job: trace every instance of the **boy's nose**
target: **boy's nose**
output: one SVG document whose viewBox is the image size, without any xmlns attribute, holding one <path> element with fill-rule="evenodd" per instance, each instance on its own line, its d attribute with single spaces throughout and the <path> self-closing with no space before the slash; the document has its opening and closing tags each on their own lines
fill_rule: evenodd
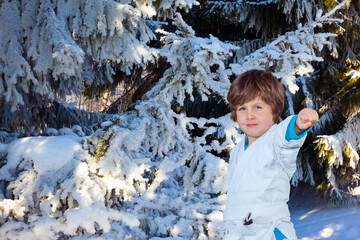
<svg viewBox="0 0 360 240">
<path fill-rule="evenodd" d="M 246 115 L 247 119 L 253 119 L 254 117 L 253 112 L 251 110 L 247 110 Z"/>
</svg>

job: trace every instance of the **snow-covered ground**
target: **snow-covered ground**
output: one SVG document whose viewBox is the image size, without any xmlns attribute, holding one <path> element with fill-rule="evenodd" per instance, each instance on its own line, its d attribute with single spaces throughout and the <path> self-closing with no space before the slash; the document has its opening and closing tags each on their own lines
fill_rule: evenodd
<svg viewBox="0 0 360 240">
<path fill-rule="evenodd" d="M 313 189 L 313 190 L 298 188 L 295 193 L 291 196 L 289 204 L 290 208 L 291 216 L 293 222 L 299 239 L 304 240 L 326 239 L 331 240 L 360 240 L 360 207 L 340 207 L 330 203 L 323 199 L 320 199 Z"/>
<path fill-rule="evenodd" d="M 292 212 L 292 219 L 299 239 L 306 240 L 324 239 L 335 240 L 360 240 L 360 208 L 326 208 L 316 207 L 314 208 L 308 208 L 299 210 L 295 209 Z"/>
</svg>

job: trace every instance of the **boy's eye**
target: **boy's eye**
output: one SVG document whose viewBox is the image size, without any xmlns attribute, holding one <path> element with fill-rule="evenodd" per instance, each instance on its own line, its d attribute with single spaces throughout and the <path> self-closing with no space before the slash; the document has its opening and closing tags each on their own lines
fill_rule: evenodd
<svg viewBox="0 0 360 240">
<path fill-rule="evenodd" d="M 238 110 L 239 111 L 243 111 L 247 109 L 243 107 L 239 107 Z"/>
<path fill-rule="evenodd" d="M 259 106 L 255 106 L 255 109 L 261 109 L 263 107 Z"/>
</svg>

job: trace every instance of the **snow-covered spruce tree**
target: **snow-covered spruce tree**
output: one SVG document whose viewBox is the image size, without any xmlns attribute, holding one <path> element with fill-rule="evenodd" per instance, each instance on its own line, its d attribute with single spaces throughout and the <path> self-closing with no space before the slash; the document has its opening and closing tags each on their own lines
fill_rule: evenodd
<svg viewBox="0 0 360 240">
<path fill-rule="evenodd" d="M 47 115 L 52 115 L 51 109 L 47 107 L 58 98 L 62 98 L 73 93 L 79 94 L 84 85 L 100 86 L 107 85 L 113 81 L 112 75 L 116 71 L 121 71 L 129 75 L 134 67 L 141 67 L 148 61 L 153 61 L 157 52 L 146 44 L 154 38 L 154 34 L 144 19 L 155 15 L 157 10 L 166 14 L 179 7 L 186 9 L 192 6 L 197 1 L 157 1 L 155 7 L 152 1 L 123 1 L 109 0 L 89 1 L 59 0 L 61 1 L 43 0 L 26 1 L 16 0 L 5 0 L 0 2 L 0 74 L 0 128 L 9 131 L 30 131 L 36 126 L 39 131 L 47 127 Z"/>
<path fill-rule="evenodd" d="M 227 156 L 219 154 L 233 147 L 240 135 L 229 115 L 213 118 L 193 118 L 185 114 L 184 102 L 199 98 L 206 100 L 215 95 L 224 99 L 230 84 L 230 76 L 255 67 L 262 67 L 273 59 L 275 73 L 291 92 L 297 90 L 296 76 L 311 73 L 314 69 L 307 63 L 322 60 L 315 54 L 325 46 L 334 49 L 330 38 L 336 34 L 315 32 L 314 28 L 321 28 L 323 23 L 338 23 L 338 19 L 332 19 L 330 15 L 319 13 L 316 19 L 274 39 L 263 47 L 245 56 L 236 58 L 238 62 L 231 62 L 231 54 L 241 47 L 222 42 L 216 37 L 199 38 L 178 13 L 174 13 L 174 23 L 178 30 L 174 34 L 159 30 L 163 35 L 164 46 L 159 52 L 171 64 L 156 85 L 135 105 L 134 110 L 123 113 L 117 119 L 102 124 L 102 128 L 90 137 L 80 138 L 74 135 L 48 138 L 26 138 L 0 145 L 1 158 L 0 179 L 0 237 L 11 239 L 25 238 L 48 239 L 85 239 L 89 238 L 116 239 L 157 239 L 171 237 L 178 239 L 221 239 L 222 235 L 220 228 L 225 201 Z M 64 160 L 49 165 L 41 152 L 54 145 L 64 150 L 59 158 Z M 32 146 L 43 146 L 37 151 L 32 151 Z M 289 96 L 289 107 L 293 105 Z"/>
<path fill-rule="evenodd" d="M 324 61 L 315 66 L 316 70 L 309 78 L 299 78 L 300 90 L 298 96 L 303 105 L 311 106 L 318 110 L 321 115 L 320 121 L 312 131 L 311 134 L 316 142 L 301 152 L 302 166 L 297 169 L 302 171 L 300 179 L 317 187 L 324 196 L 334 202 L 347 205 L 359 204 L 360 198 L 354 189 L 358 184 L 360 174 L 359 163 L 360 140 L 359 127 L 360 108 L 359 87 L 359 43 L 360 26 L 359 17 L 359 1 L 351 1 L 348 7 L 337 12 L 335 16 L 344 20 L 340 25 L 323 29 L 340 35 L 334 39 L 338 51 L 331 53 L 324 48 Z M 327 2 L 326 9 L 333 9 L 333 2 Z M 313 161 L 314 155 L 317 156 L 318 161 Z"/>
<path fill-rule="evenodd" d="M 214 239 L 218 238 L 216 223 L 220 221 L 224 198 L 211 198 L 211 193 L 220 193 L 225 191 L 226 162 L 222 159 L 213 156 L 203 148 L 203 138 L 191 139 L 187 131 L 196 123 L 201 129 L 207 121 L 194 119 L 192 124 L 183 114 L 177 114 L 171 110 L 171 103 L 175 95 L 181 104 L 187 94 L 192 97 L 194 86 L 203 90 L 198 92 L 206 98 L 207 91 L 215 91 L 224 96 L 229 85 L 228 75 L 230 71 L 225 69 L 224 61 L 233 46 L 224 44 L 215 38 L 196 38 L 193 31 L 185 25 L 179 14 L 177 20 L 181 34 L 168 34 L 165 39 L 166 44 L 162 53 L 172 65 L 158 84 L 134 110 L 121 116 L 115 124 L 104 124 L 104 129 L 98 131 L 84 143 L 85 151 L 79 149 L 78 138 L 70 141 L 74 147 L 69 149 L 70 159 L 66 163 L 54 168 L 50 166 L 45 170 L 40 161 L 30 154 L 12 154 L 13 150 L 28 142 L 47 140 L 42 138 L 19 139 L 7 146 L 1 145 L 3 151 L 7 152 L 6 163 L 1 169 L 2 182 L 1 221 L 0 236 L 9 238 L 24 237 L 49 239 L 66 238 L 73 236 L 88 237 L 92 235 L 100 235 L 105 238 L 116 239 L 147 239 L 154 237 L 178 236 L 184 239 L 210 238 Z M 224 129 L 212 127 L 205 132 L 207 136 L 219 131 L 219 138 L 225 138 Z M 213 149 L 223 149 L 233 143 L 230 137 L 220 145 L 213 144 Z M 209 63 L 219 65 L 216 72 L 210 72 Z M 214 120 L 222 123 L 231 122 L 226 116 L 223 120 Z M 28 180 L 33 181 L 35 187 L 29 187 Z M 232 127 L 233 134 L 227 134 L 237 136 L 236 130 Z M 15 215 L 13 207 L 20 209 Z M 53 137 L 48 143 L 54 141 Z"/>
</svg>

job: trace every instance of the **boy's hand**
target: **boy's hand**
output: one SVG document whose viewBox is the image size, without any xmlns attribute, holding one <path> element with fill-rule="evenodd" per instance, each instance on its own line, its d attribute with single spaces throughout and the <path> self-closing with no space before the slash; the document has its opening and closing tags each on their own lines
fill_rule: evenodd
<svg viewBox="0 0 360 240">
<path fill-rule="evenodd" d="M 319 116 L 317 112 L 315 110 L 307 108 L 303 109 L 299 112 L 299 113 L 295 123 L 295 131 L 298 135 L 299 134 L 310 127 L 311 127 L 319 120 Z"/>
</svg>

